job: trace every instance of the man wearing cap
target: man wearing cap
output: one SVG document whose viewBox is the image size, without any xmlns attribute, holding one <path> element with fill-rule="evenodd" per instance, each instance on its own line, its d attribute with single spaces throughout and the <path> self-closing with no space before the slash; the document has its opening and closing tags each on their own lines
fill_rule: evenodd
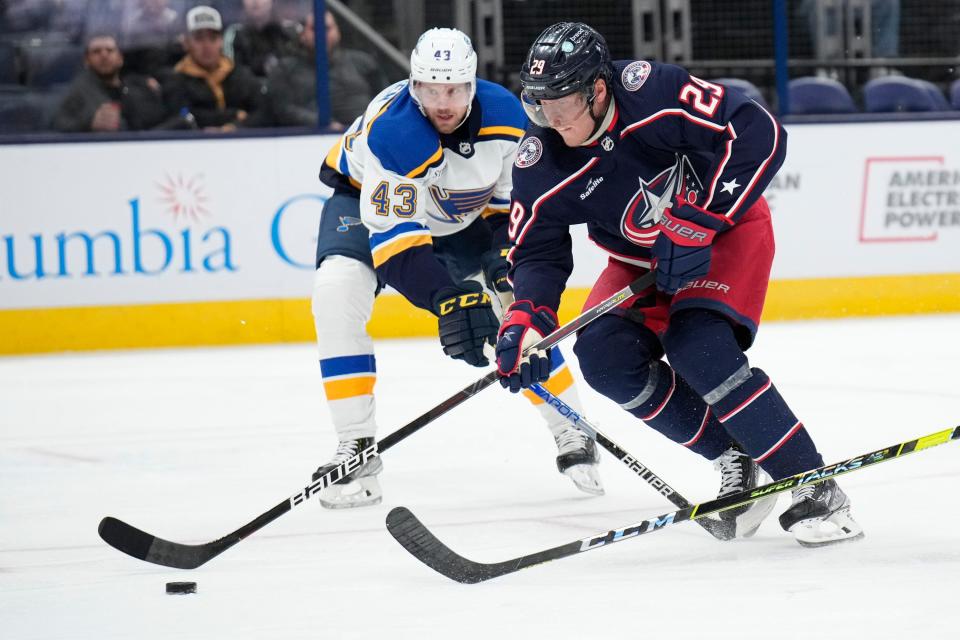
<svg viewBox="0 0 960 640">
<path fill-rule="evenodd" d="M 232 131 L 239 127 L 269 126 L 265 97 L 265 89 L 248 68 L 235 64 L 223 54 L 223 24 L 219 12 L 211 7 L 201 5 L 190 10 L 186 17 L 187 32 L 184 42 L 187 54 L 176 66 L 165 88 L 168 96 L 168 103 L 175 113 L 188 111 L 194 118 L 198 126 L 208 130 Z"/>
</svg>

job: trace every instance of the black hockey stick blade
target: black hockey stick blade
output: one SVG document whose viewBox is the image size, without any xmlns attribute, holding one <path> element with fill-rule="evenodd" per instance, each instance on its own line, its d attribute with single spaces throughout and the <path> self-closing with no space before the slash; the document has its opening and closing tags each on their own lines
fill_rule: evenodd
<svg viewBox="0 0 960 640">
<path fill-rule="evenodd" d="M 204 564 L 291 509 L 294 504 L 293 497 L 277 505 L 254 520 L 228 535 L 214 541 L 195 545 L 172 542 L 145 532 L 116 518 L 108 517 L 103 518 L 98 527 L 99 536 L 111 546 L 134 558 L 155 564 L 180 569 L 194 569 Z"/>
<path fill-rule="evenodd" d="M 409 553 L 434 570 L 455 581 L 466 584 L 478 583 L 511 573 L 530 566 L 568 555 L 575 551 L 567 545 L 545 552 L 525 556 L 502 562 L 489 564 L 474 562 L 454 552 L 442 542 L 406 507 L 396 507 L 390 511 L 386 519 L 386 525 L 389 532 Z M 579 541 L 571 545 L 579 546 Z"/>
<path fill-rule="evenodd" d="M 515 572 L 525 568 L 588 551 L 659 530 L 686 520 L 692 520 L 764 498 L 855 471 L 955 440 L 960 439 L 960 425 L 852 458 L 839 463 L 830 464 L 742 492 L 695 505 L 548 549 L 496 563 L 481 563 L 470 560 L 453 551 L 434 536 L 410 510 L 404 507 L 396 507 L 387 515 L 387 530 L 406 550 L 423 563 L 450 579 L 462 583 L 473 584 Z"/>
<path fill-rule="evenodd" d="M 306 502 L 324 488 L 337 482 L 364 463 L 372 456 L 377 456 L 491 385 L 499 379 L 498 371 L 494 370 L 444 400 L 407 424 L 393 432 L 377 443 L 340 464 L 302 490 L 233 532 L 211 542 L 195 545 L 172 542 L 145 532 L 116 518 L 105 516 L 98 528 L 99 536 L 111 546 L 132 557 L 155 564 L 183 569 L 193 569 L 202 565 L 297 506 Z M 644 274 L 625 287 L 557 329 L 523 352 L 548 349 L 610 310 L 653 285 L 656 276 L 652 271 Z"/>
</svg>

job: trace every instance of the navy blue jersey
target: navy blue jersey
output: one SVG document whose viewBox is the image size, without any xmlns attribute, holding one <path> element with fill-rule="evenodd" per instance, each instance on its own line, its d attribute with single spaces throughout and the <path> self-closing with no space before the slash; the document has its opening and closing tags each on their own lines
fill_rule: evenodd
<svg viewBox="0 0 960 640">
<path fill-rule="evenodd" d="M 516 297 L 556 309 L 573 265 L 569 225 L 586 224 L 591 240 L 614 257 L 630 264 L 650 267 L 650 249 L 658 233 L 657 222 L 677 195 L 735 223 L 757 200 L 782 163 L 786 148 L 786 133 L 771 114 L 739 92 L 696 78 L 677 66 L 639 61 L 618 61 L 612 85 L 613 102 L 603 121 L 602 131 L 584 146 L 569 148 L 555 131 L 529 125 L 515 162 L 509 232 L 513 247 L 509 256 Z"/>
</svg>

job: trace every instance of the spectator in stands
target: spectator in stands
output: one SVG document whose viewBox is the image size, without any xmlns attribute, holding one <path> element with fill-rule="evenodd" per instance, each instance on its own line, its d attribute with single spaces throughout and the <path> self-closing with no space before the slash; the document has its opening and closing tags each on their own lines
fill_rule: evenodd
<svg viewBox="0 0 960 640">
<path fill-rule="evenodd" d="M 332 118 L 331 127 L 342 128 L 350 123 L 363 112 L 370 100 L 387 85 L 387 79 L 382 69 L 370 54 L 357 50 L 340 47 L 341 34 L 337 23 L 332 13 L 328 10 L 325 15 L 325 27 L 329 85 Z"/>
<path fill-rule="evenodd" d="M 277 63 L 281 57 L 294 54 L 297 47 L 297 32 L 295 24 L 279 20 L 274 13 L 272 0 L 243 0 L 244 14 L 243 22 L 229 26 L 225 35 L 225 48 L 227 53 L 236 63 L 248 66 L 257 76 L 265 77 Z"/>
<path fill-rule="evenodd" d="M 156 76 L 165 68 L 173 66 L 183 55 L 183 49 L 179 39 L 181 23 L 177 11 L 170 7 L 168 0 L 139 0 L 139 6 L 127 14 L 121 33 L 121 40 L 125 56 L 127 70 L 146 75 Z"/>
<path fill-rule="evenodd" d="M 313 15 L 309 15 L 304 21 L 299 37 L 299 47 L 293 55 L 283 57 L 269 72 L 267 78 L 268 94 L 272 113 L 276 124 L 282 126 L 317 126 L 318 120 L 316 90 L 315 36 Z"/>
<path fill-rule="evenodd" d="M 223 54 L 222 20 L 219 13 L 211 7 L 201 5 L 189 10 L 186 19 L 188 32 L 184 40 L 187 54 L 174 68 L 174 72 L 168 79 L 165 85 L 171 110 L 177 113 L 189 112 L 199 126 L 207 130 L 233 131 L 238 127 L 270 126 L 265 96 L 266 89 L 247 67 L 234 63 Z"/>
<path fill-rule="evenodd" d="M 340 33 L 333 15 L 327 10 L 325 17 L 328 63 L 329 92 L 331 104 L 331 129 L 342 130 L 362 112 L 373 97 L 387 84 L 387 80 L 373 58 L 364 52 L 340 47 Z M 268 76 L 269 93 L 274 117 L 278 125 L 316 126 L 318 121 L 317 113 L 314 17 L 308 14 L 300 31 L 299 40 L 300 48 L 296 54 L 283 58 Z"/>
<path fill-rule="evenodd" d="M 54 117 L 54 129 L 63 132 L 106 132 L 126 130 L 141 130 L 155 128 L 178 128 L 186 125 L 180 118 L 169 118 L 162 98 L 160 86 L 155 79 L 131 75 L 121 77 L 120 73 L 124 60 L 114 37 L 109 35 L 96 35 L 88 39 L 84 55 L 85 67 L 74 80 Z"/>
</svg>

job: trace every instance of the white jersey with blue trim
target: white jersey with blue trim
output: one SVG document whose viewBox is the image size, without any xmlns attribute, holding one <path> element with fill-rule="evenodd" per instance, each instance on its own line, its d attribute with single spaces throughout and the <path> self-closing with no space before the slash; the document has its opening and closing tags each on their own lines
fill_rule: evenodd
<svg viewBox="0 0 960 640">
<path fill-rule="evenodd" d="M 377 269 L 401 253 L 430 245 L 432 236 L 446 236 L 465 229 L 479 216 L 508 213 L 512 183 L 512 168 L 527 119 L 516 97 L 498 84 L 477 80 L 477 92 L 467 122 L 451 135 L 439 134 L 409 95 L 408 81 L 401 81 L 383 90 L 344 134 L 326 158 L 325 165 L 348 179 L 360 192 L 361 219 L 369 230 L 374 265 Z"/>
</svg>

